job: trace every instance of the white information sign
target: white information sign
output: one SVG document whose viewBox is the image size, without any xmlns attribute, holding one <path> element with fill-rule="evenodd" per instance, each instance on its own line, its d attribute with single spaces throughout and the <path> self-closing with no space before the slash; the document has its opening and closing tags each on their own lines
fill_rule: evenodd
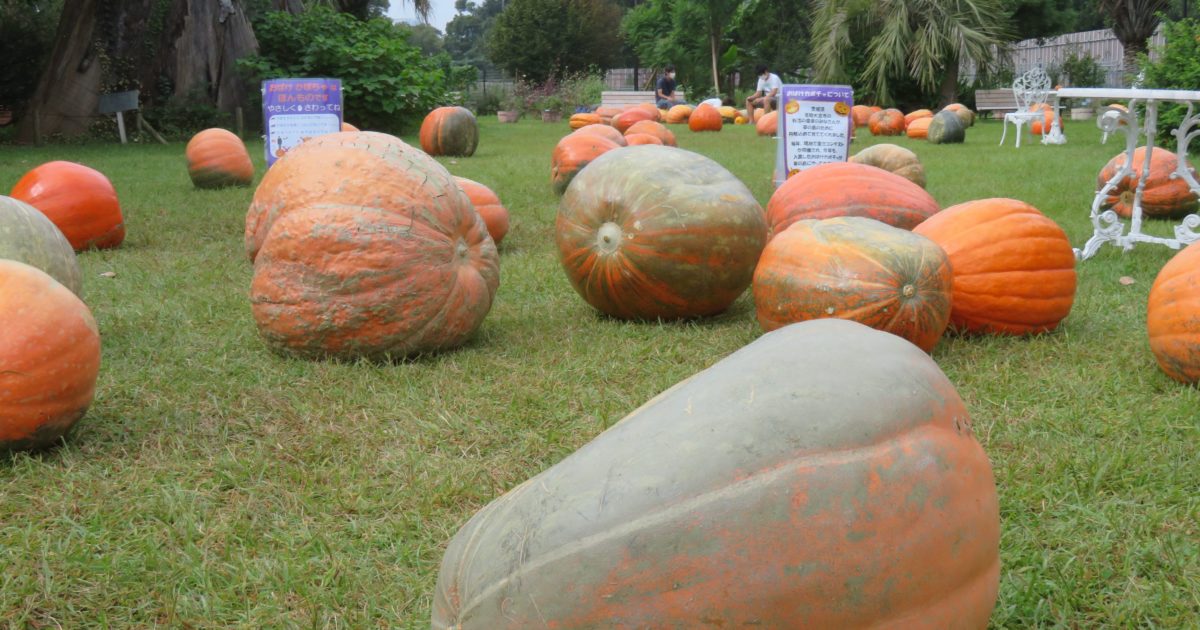
<svg viewBox="0 0 1200 630">
<path fill-rule="evenodd" d="M 853 104 L 853 90 L 850 86 L 832 85 L 784 85 L 781 90 L 778 130 L 778 145 L 775 183 L 778 188 L 790 176 L 806 168 L 820 164 L 847 160 L 853 127 L 851 112 Z"/>
</svg>

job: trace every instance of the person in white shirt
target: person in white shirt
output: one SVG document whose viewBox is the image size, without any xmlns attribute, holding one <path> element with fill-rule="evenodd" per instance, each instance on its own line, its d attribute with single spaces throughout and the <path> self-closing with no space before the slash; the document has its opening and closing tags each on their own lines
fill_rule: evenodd
<svg viewBox="0 0 1200 630">
<path fill-rule="evenodd" d="M 776 74 L 770 73 L 766 64 L 759 64 L 756 68 L 756 73 L 758 77 L 756 92 L 749 96 L 746 101 L 747 112 L 752 115 L 755 108 L 762 107 L 767 114 L 777 107 L 778 93 L 782 86 L 781 80 Z"/>
</svg>

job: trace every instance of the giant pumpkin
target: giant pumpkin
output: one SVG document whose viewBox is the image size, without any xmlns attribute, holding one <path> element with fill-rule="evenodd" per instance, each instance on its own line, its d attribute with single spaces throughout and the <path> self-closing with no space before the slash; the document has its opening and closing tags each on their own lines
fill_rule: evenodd
<svg viewBox="0 0 1200 630">
<path fill-rule="evenodd" d="M 556 223 L 556 240 L 562 265 L 574 289 L 594 308 L 616 317 L 630 319 L 664 319 L 713 315 L 726 309 L 748 286 L 766 238 L 766 225 L 761 208 L 744 185 L 720 165 L 704 156 L 671 147 L 650 145 L 624 148 L 602 154 L 574 178 L 561 201 Z"/>
<path fill-rule="evenodd" d="M 777 134 L 778 114 L 777 110 L 760 116 L 755 123 L 757 135 L 764 136 L 774 136 Z"/>
<path fill-rule="evenodd" d="M 17 261 L 0 259 L 0 452 L 47 447 L 68 432 L 85 413 L 93 398 L 101 357 L 99 333 L 90 310 L 75 294 L 41 270 Z"/>
<path fill-rule="evenodd" d="M 954 277 L 951 325 L 967 332 L 1019 335 L 1038 333 L 1054 329 L 1070 312 L 1076 289 L 1075 256 L 1064 231 L 1053 221 L 1029 204 L 1013 199 L 995 198 L 967 202 L 943 210 L 912 230 L 938 243 L 949 256 Z"/>
<path fill-rule="evenodd" d="M 913 121 L 924 118 L 929 118 L 933 116 L 933 112 L 928 109 L 918 109 L 904 115 L 906 129 Z"/>
<path fill-rule="evenodd" d="M 559 195 L 563 194 L 575 176 L 585 167 L 603 154 L 627 143 L 622 135 L 620 144 L 598 134 L 582 133 L 590 129 L 603 126 L 588 126 L 561 139 L 551 154 L 551 181 L 554 192 Z"/>
<path fill-rule="evenodd" d="M 883 143 L 866 147 L 848 159 L 852 162 L 877 167 L 901 176 L 925 189 L 926 181 L 923 165 L 915 153 L 906 148 L 894 144 Z"/>
<path fill-rule="evenodd" d="M 588 125 L 568 135 L 584 135 L 593 134 L 603 137 L 620 146 L 624 146 L 626 142 L 622 133 L 613 127 L 606 125 Z"/>
<path fill-rule="evenodd" d="M 569 118 L 569 127 L 574 130 L 590 125 L 594 125 L 601 124 L 601 119 L 599 115 L 594 113 L 576 113 Z"/>
<path fill-rule="evenodd" d="M 109 180 L 101 173 L 84 165 L 63 161 L 53 161 L 39 166 L 26 173 L 16 184 L 10 193 L 13 198 L 23 201 L 37 208 L 59 228 L 77 252 L 94 247 L 100 249 L 117 247 L 124 241 L 125 227 L 116 192 Z"/>
<path fill-rule="evenodd" d="M 722 106 L 717 109 L 721 114 L 724 123 L 733 123 L 738 115 L 738 110 L 731 106 Z"/>
<path fill-rule="evenodd" d="M 657 109 L 653 109 L 653 114 L 649 109 L 638 107 L 632 107 L 620 113 L 612 118 L 611 125 L 619 132 L 623 134 L 632 126 L 637 122 L 646 121 L 657 121 L 658 116 Z"/>
<path fill-rule="evenodd" d="M 964 127 L 972 127 L 975 121 L 975 113 L 965 106 L 959 103 L 953 103 L 944 107 L 942 111 L 949 111 L 954 113 L 960 120 L 963 124 Z"/>
<path fill-rule="evenodd" d="M 1161 369 L 1171 378 L 1184 383 L 1200 382 L 1200 243 L 1193 243 L 1176 255 L 1162 268 L 1150 290 L 1147 312 L 1147 327 L 1151 349 Z"/>
<path fill-rule="evenodd" d="M 39 269 L 51 276 L 78 296 L 82 287 L 82 276 L 74 250 L 63 234 L 48 218 L 35 208 L 21 201 L 5 196 L 0 196 L 0 258 L 22 262 Z"/>
<path fill-rule="evenodd" d="M 928 119 L 927 134 L 927 140 L 932 144 L 938 144 L 961 143 L 965 141 L 965 127 L 959 117 L 953 111 L 943 111 Z"/>
<path fill-rule="evenodd" d="M 688 125 L 690 130 L 694 132 L 707 131 L 721 131 L 723 124 L 723 120 L 718 109 L 708 104 L 700 104 L 691 114 L 688 119 Z"/>
<path fill-rule="evenodd" d="M 1185 180 L 1175 176 L 1178 164 L 1178 158 L 1175 152 L 1155 147 L 1151 157 L 1149 174 L 1146 180 L 1141 201 L 1142 212 L 1144 217 L 1179 217 L 1200 209 L 1200 202 Z M 1135 192 L 1143 171 L 1146 147 L 1135 148 L 1131 167 L 1134 172 L 1119 180 L 1103 201 L 1102 208 L 1114 210 L 1118 215 L 1127 218 L 1131 216 Z M 1126 160 L 1126 152 L 1121 152 L 1104 166 L 1097 177 L 1097 190 L 1101 189 L 1114 176 Z M 1195 176 L 1195 169 L 1188 163 L 1187 168 Z"/>
<path fill-rule="evenodd" d="M 766 211 L 772 234 L 778 234 L 796 221 L 804 219 L 822 219 L 840 216 L 861 216 L 874 219 L 902 229 L 910 229 L 939 211 L 939 207 L 935 199 L 919 186 L 900 176 L 872 166 L 846 162 L 832 162 L 808 168 L 788 178 L 771 196 Z"/>
<path fill-rule="evenodd" d="M 197 188 L 218 188 L 230 186 L 247 186 L 251 184 L 254 176 L 254 168 L 247 150 L 240 137 L 227 130 L 218 128 L 210 128 L 196 134 L 188 143 L 185 150 L 190 178 Z"/>
<path fill-rule="evenodd" d="M 661 123 L 647 120 L 637 122 L 627 129 L 625 133 L 626 137 L 632 134 L 648 134 L 657 137 L 663 144 L 671 146 L 677 146 L 675 135 Z"/>
<path fill-rule="evenodd" d="M 693 108 L 687 104 L 673 105 L 668 111 L 665 122 L 669 124 L 679 124 L 686 123 L 692 112 Z"/>
<path fill-rule="evenodd" d="M 613 117 L 621 113 L 623 109 L 609 106 L 600 106 L 595 110 L 595 114 L 599 116 L 603 125 L 610 125 Z"/>
<path fill-rule="evenodd" d="M 282 167 L 281 177 L 302 180 L 288 188 L 275 187 L 273 200 L 256 196 L 256 203 L 277 211 L 265 213 L 269 228 L 255 259 L 251 293 L 252 314 L 266 343 L 277 352 L 309 358 L 323 357 L 380 359 L 432 352 L 461 345 L 476 331 L 490 308 L 499 280 L 497 251 L 484 222 L 450 174 L 432 158 L 392 136 L 368 132 L 331 134 L 310 139 L 289 152 L 269 170 L 263 185 Z M 293 206 L 299 195 L 285 196 L 284 192 L 308 191 L 323 175 L 330 189 Z"/>
<path fill-rule="evenodd" d="M 929 128 L 932 121 L 932 117 L 917 118 L 906 124 L 905 133 L 909 138 L 918 139 L 923 139 L 927 138 Z"/>
<path fill-rule="evenodd" d="M 869 118 L 872 113 L 871 109 L 867 106 L 863 105 L 854 105 L 851 111 L 852 119 L 855 127 L 864 127 L 868 125 Z"/>
<path fill-rule="evenodd" d="M 1055 119 L 1054 109 L 1047 103 L 1032 105 L 1029 111 L 1034 112 L 1040 112 L 1043 116 L 1039 119 L 1035 119 L 1030 122 L 1030 132 L 1035 135 L 1048 134 Z"/>
<path fill-rule="evenodd" d="M 753 290 L 758 322 L 767 332 L 795 322 L 831 317 L 849 319 L 902 337 L 930 352 L 949 324 L 952 275 L 948 258 L 939 246 L 926 238 L 871 219 L 859 217 L 841 217 L 829 219 L 799 221 L 774 237 L 766 246 L 754 274 Z"/>
<path fill-rule="evenodd" d="M 872 113 L 868 120 L 868 126 L 873 136 L 890 136 L 903 134 L 905 130 L 905 118 L 903 113 L 896 109 L 887 109 Z"/>
<path fill-rule="evenodd" d="M 768 334 L 654 398 L 565 459 L 494 500 L 469 520 L 447 545 L 433 598 L 433 630 L 500 630 L 534 628 L 985 628 L 996 600 L 1000 570 L 998 497 L 988 458 L 973 434 L 969 412 L 951 383 L 928 355 L 900 338 L 849 321 L 826 319 L 791 325 Z"/>
<path fill-rule="evenodd" d="M 498 247 L 508 231 L 510 219 L 508 211 L 502 204 L 497 194 L 488 187 L 476 181 L 461 177 L 454 177 L 455 181 L 468 197 L 472 204 L 483 220 L 489 234 Z"/>
<path fill-rule="evenodd" d="M 468 157 L 474 154 L 478 144 L 479 134 L 477 122 L 473 113 L 465 108 L 457 106 L 435 108 L 424 120 L 420 128 L 419 139 L 422 149 L 431 156 L 455 156 Z"/>
<path fill-rule="evenodd" d="M 648 145 L 662 145 L 666 144 L 658 137 L 647 133 L 632 133 L 626 135 L 627 146 Z"/>
</svg>

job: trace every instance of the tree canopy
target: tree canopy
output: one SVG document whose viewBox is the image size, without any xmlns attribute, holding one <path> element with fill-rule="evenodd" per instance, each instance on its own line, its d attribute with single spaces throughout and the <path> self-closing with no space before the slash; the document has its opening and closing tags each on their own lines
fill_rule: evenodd
<svg viewBox="0 0 1200 630">
<path fill-rule="evenodd" d="M 610 0 L 511 0 L 497 18 L 488 37 L 488 48 L 492 61 L 514 75 L 539 84 L 554 76 L 561 76 L 594 68 L 607 69 L 620 52 L 619 25 L 621 17 L 620 8 Z"/>
</svg>

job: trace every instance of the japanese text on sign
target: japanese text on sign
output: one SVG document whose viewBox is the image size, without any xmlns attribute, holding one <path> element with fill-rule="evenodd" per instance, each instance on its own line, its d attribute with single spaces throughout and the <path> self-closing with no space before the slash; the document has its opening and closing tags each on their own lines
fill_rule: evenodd
<svg viewBox="0 0 1200 630">
<path fill-rule="evenodd" d="M 850 114 L 853 103 L 853 90 L 848 86 L 814 85 L 784 85 L 781 91 L 778 158 L 777 163 L 776 184 L 781 185 L 786 178 L 805 168 L 829 162 L 843 161 L 847 160 L 853 123 Z"/>
<path fill-rule="evenodd" d="M 342 119 L 342 93 L 339 79 L 278 79 L 263 82 L 263 109 L 266 144 L 265 148 L 268 167 L 289 150 L 307 138 L 340 131 Z"/>
</svg>

